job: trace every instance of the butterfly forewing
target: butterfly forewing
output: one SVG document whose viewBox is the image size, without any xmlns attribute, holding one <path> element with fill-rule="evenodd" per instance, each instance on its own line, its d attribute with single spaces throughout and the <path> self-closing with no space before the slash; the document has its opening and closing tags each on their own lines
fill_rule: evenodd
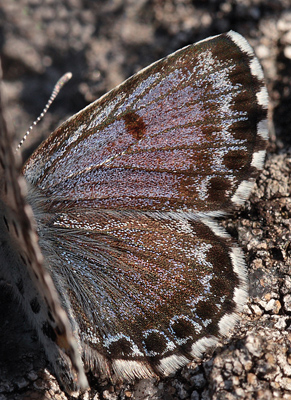
<svg viewBox="0 0 291 400">
<path fill-rule="evenodd" d="M 24 173 L 29 185 L 28 200 L 34 210 L 42 253 L 69 319 L 85 363 L 95 373 L 101 371 L 109 375 L 113 371 L 120 377 L 145 377 L 157 374 L 167 375 L 201 354 L 232 327 L 247 297 L 246 271 L 242 252 L 213 218 L 230 210 L 233 204 L 242 204 L 249 195 L 258 172 L 263 165 L 267 137 L 266 119 L 267 95 L 261 68 L 249 44 L 238 33 L 230 32 L 184 48 L 143 70 L 68 120 L 41 145 L 24 166 Z"/>
<path fill-rule="evenodd" d="M 252 180 L 257 171 L 257 166 L 262 164 L 263 156 L 260 152 L 265 146 L 266 131 L 260 130 L 257 135 L 259 121 L 266 117 L 266 92 L 260 76 L 252 74 L 250 65 L 254 58 L 253 53 L 248 54 L 235 44 L 231 35 L 222 35 L 211 40 L 187 47 L 162 60 L 131 78 L 119 87 L 85 109 L 73 119 L 62 125 L 39 150 L 29 162 L 25 170 L 27 178 L 63 202 L 75 200 L 95 208 L 110 208 L 172 211 L 176 209 L 202 211 L 220 210 L 230 205 L 232 196 L 243 182 Z M 235 201 L 240 202 L 240 195 Z M 258 102 L 258 92 L 261 96 Z"/>
</svg>

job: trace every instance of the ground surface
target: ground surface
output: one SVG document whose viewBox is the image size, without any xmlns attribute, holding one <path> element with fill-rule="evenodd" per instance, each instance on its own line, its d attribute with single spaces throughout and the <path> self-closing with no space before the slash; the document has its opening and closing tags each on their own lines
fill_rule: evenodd
<svg viewBox="0 0 291 400">
<path fill-rule="evenodd" d="M 108 383 L 92 382 L 92 391 L 83 397 L 87 399 L 145 398 L 184 399 L 291 399 L 291 332 L 290 328 L 291 302 L 291 211 L 290 184 L 291 150 L 291 0 L 240 0 L 211 1 L 147 0 L 106 1 L 56 0 L 16 0 L 3 2 L 0 6 L 1 31 L 0 36 L 1 55 L 6 87 L 6 105 L 14 124 L 15 131 L 20 138 L 34 119 L 39 115 L 57 80 L 64 72 L 71 71 L 74 75 L 72 81 L 64 88 L 44 120 L 33 132 L 33 137 L 27 146 L 40 141 L 62 121 L 143 67 L 185 45 L 214 34 L 233 29 L 244 35 L 252 44 L 263 66 L 270 98 L 270 114 L 269 123 L 271 136 L 266 166 L 258 181 L 256 189 L 245 207 L 226 223 L 245 251 L 248 263 L 251 297 L 240 324 L 231 337 L 219 346 L 212 357 L 199 365 L 184 369 L 174 377 L 158 382 L 141 381 L 132 385 L 114 386 Z M 66 395 L 60 390 L 54 377 L 50 375 L 44 353 L 23 316 L 2 286 L 0 318 L 0 400 L 37 399 L 67 399 Z"/>
</svg>

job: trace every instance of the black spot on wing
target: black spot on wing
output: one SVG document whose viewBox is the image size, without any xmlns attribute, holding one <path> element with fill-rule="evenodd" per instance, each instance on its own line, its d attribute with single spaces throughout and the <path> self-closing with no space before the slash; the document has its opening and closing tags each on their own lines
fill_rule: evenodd
<svg viewBox="0 0 291 400">
<path fill-rule="evenodd" d="M 54 342 L 55 342 L 57 337 L 55 332 L 51 325 L 46 321 L 42 326 L 42 331 L 44 334 L 46 336 Z"/>
<path fill-rule="evenodd" d="M 36 297 L 32 299 L 30 303 L 30 306 L 34 314 L 38 314 L 41 308 L 39 302 L 37 298 Z"/>
</svg>

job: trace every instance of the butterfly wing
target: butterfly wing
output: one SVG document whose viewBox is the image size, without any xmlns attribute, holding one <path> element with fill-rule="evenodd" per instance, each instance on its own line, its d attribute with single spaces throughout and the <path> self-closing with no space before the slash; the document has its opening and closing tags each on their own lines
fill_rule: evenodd
<svg viewBox="0 0 291 400">
<path fill-rule="evenodd" d="M 214 335 L 226 334 L 236 319 L 236 313 L 246 301 L 247 285 L 242 252 L 216 223 L 208 218 L 170 216 L 165 213 L 153 214 L 133 212 L 106 211 L 96 212 L 77 209 L 77 211 L 60 213 L 46 229 L 45 241 L 41 245 L 55 277 L 55 283 L 60 293 L 65 293 L 69 300 L 71 319 L 76 319 L 79 328 L 81 340 L 87 350 L 86 363 L 105 372 L 110 370 L 111 364 L 117 375 L 125 377 L 144 377 L 156 374 L 169 374 L 195 357 L 199 357 L 205 348 L 215 343 Z M 68 230 L 68 224 L 74 228 Z"/>
<path fill-rule="evenodd" d="M 248 198 L 258 172 L 262 168 L 267 137 L 266 119 L 267 95 L 261 68 L 248 43 L 238 33 L 230 32 L 184 48 L 140 72 L 64 123 L 30 158 L 24 168 L 24 174 L 30 185 L 28 199 L 35 213 L 42 251 L 76 335 L 82 346 L 84 361 L 94 370 L 102 370 L 109 374 L 111 367 L 119 376 L 128 377 L 170 373 L 215 343 L 215 337 L 228 331 L 246 298 L 246 275 L 242 252 L 213 219 Z"/>
<path fill-rule="evenodd" d="M 21 173 L 21 164 L 18 154 L 14 154 L 12 148 L 13 142 L 7 128 L 3 113 L 2 105 L 0 97 L 0 225 L 0 241 L 1 276 L 11 286 L 15 295 L 33 324 L 47 349 L 49 358 L 54 365 L 58 364 L 59 374 L 65 378 L 67 369 L 71 369 L 72 381 L 67 386 L 75 389 L 79 386 L 85 388 L 87 383 L 79 350 L 72 333 L 71 325 L 66 314 L 60 305 L 59 298 L 50 275 L 43 265 L 43 256 L 38 244 L 38 237 L 36 231 L 36 224 L 32 210 L 25 199 L 27 192 L 26 182 Z"/>
<path fill-rule="evenodd" d="M 177 210 L 201 212 L 223 210 L 235 203 L 242 203 L 248 196 L 258 170 L 262 165 L 267 135 L 266 116 L 267 92 L 262 80 L 263 76 L 262 70 L 249 45 L 239 34 L 231 33 L 189 46 L 152 65 L 134 76 L 63 124 L 38 150 L 29 161 L 25 169 L 25 174 L 28 180 L 54 197 L 61 198 L 62 203 L 73 201 L 80 203 L 84 202 L 94 208 L 177 211 Z"/>
</svg>

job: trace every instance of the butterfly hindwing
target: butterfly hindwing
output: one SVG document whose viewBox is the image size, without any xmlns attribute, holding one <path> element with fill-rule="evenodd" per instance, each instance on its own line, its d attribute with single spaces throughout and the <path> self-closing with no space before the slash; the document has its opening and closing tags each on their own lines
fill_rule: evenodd
<svg viewBox="0 0 291 400">
<path fill-rule="evenodd" d="M 50 238 L 50 246 L 44 250 L 48 258 L 52 247 L 59 248 L 59 254 L 49 258 L 52 269 L 58 270 L 59 277 L 55 279 L 59 293 L 69 293 L 69 299 L 85 345 L 91 349 L 91 357 L 98 361 L 100 369 L 105 371 L 112 364 L 115 372 L 124 377 L 143 377 L 158 374 L 168 374 L 195 357 L 201 356 L 202 351 L 215 343 L 214 335 L 226 334 L 236 319 L 236 314 L 244 303 L 247 295 L 247 285 L 242 252 L 214 221 L 206 217 L 192 215 L 189 219 L 179 215 L 109 211 L 97 212 L 81 211 L 74 214 L 60 213 L 56 218 L 46 239 Z M 68 233 L 66 227 L 68 220 L 75 229 Z M 62 284 L 61 276 L 66 276 L 66 283 Z M 83 227 L 90 225 L 90 230 Z"/>
</svg>

